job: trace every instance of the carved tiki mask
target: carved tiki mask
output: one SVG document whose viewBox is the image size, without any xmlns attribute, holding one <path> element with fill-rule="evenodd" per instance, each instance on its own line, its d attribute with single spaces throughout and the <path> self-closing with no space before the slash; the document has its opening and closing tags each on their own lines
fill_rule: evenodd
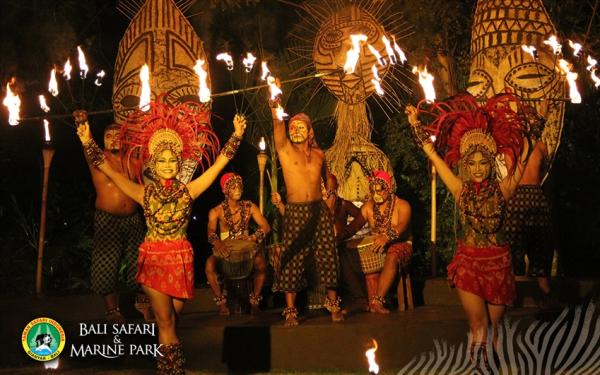
<svg viewBox="0 0 600 375">
<path fill-rule="evenodd" d="M 478 0 L 472 31 L 471 50 L 472 58 L 468 91 L 478 98 L 486 98 L 502 92 L 509 86 L 514 93 L 523 98 L 539 99 L 544 98 L 561 98 L 566 96 L 565 82 L 555 68 L 557 59 L 551 48 L 542 42 L 556 32 L 543 5 L 540 0 Z M 565 106 L 564 102 L 550 100 L 546 126 L 541 138 L 547 146 L 550 158 L 553 159 L 560 140 Z M 522 49 L 521 45 L 532 45 L 537 49 L 538 55 L 537 60 Z M 531 102 L 539 111 L 539 103 Z"/>
<path fill-rule="evenodd" d="M 385 35 L 385 30 L 369 12 L 355 5 L 349 5 L 332 14 L 321 26 L 315 38 L 313 53 L 313 59 L 317 72 L 326 73 L 342 69 L 346 61 L 346 54 L 352 47 L 350 35 L 355 34 L 365 34 L 368 38 L 367 42 L 361 44 L 361 55 L 354 74 L 336 73 L 322 77 L 322 81 L 329 91 L 339 100 L 348 104 L 355 104 L 363 102 L 376 90 L 371 82 L 372 77 L 371 66 L 376 64 L 380 77 L 383 79 L 390 66 L 382 67 L 378 64 L 376 57 L 368 50 L 367 44 L 371 44 L 382 56 L 386 56 L 385 47 L 381 37 Z"/>
<path fill-rule="evenodd" d="M 113 93 L 112 99 L 116 123 L 122 123 L 130 112 L 138 107 L 141 88 L 139 73 L 144 63 L 148 64 L 150 71 L 150 83 L 153 101 L 159 94 L 166 93 L 166 100 L 170 105 L 188 101 L 198 101 L 198 78 L 193 68 L 197 59 L 205 59 L 204 69 L 208 71 L 208 63 L 203 48 L 203 44 L 191 25 L 172 0 L 148 0 L 132 20 L 124 36 L 120 42 L 115 67 Z"/>
</svg>

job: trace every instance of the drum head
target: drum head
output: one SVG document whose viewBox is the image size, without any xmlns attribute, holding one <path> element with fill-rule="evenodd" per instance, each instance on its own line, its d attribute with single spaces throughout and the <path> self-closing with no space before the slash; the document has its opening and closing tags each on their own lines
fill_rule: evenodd
<svg viewBox="0 0 600 375">
<path fill-rule="evenodd" d="M 374 240 L 374 236 L 372 235 L 368 235 L 363 237 L 358 238 L 354 238 L 350 240 L 346 241 L 346 246 L 349 248 L 358 249 L 370 246 L 373 244 Z"/>
</svg>

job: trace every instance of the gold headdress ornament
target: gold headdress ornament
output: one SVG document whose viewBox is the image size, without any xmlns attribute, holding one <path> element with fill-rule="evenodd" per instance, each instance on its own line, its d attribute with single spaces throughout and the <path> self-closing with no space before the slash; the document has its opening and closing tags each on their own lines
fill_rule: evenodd
<svg viewBox="0 0 600 375">
<path fill-rule="evenodd" d="M 167 144 L 173 152 L 177 154 L 181 154 L 183 147 L 183 141 L 177 132 L 174 130 L 166 128 L 155 131 L 151 137 L 148 143 L 148 150 L 150 155 L 153 156 L 157 152 L 163 151 Z"/>
<path fill-rule="evenodd" d="M 494 156 L 497 152 L 496 142 L 495 141 L 491 134 L 480 128 L 470 130 L 464 133 L 460 141 L 460 153 L 461 157 L 466 156 L 470 151 L 475 149 L 479 147 L 483 147 L 489 152 L 491 156 Z"/>
</svg>

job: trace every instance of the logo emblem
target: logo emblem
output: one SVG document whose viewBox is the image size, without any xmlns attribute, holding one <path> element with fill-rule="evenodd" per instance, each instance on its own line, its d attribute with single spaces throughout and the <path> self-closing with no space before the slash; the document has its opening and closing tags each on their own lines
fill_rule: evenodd
<svg viewBox="0 0 600 375">
<path fill-rule="evenodd" d="M 60 324 L 54 320 L 46 317 L 42 317 L 33 320 L 27 324 L 22 334 L 22 344 L 25 351 L 32 358 L 39 361 L 49 361 L 59 356 L 64 348 L 66 339 L 64 330 Z"/>
</svg>

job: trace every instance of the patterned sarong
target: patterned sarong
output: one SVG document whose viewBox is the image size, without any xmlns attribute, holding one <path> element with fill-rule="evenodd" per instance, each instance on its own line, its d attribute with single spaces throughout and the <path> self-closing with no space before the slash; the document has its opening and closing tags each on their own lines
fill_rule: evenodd
<svg viewBox="0 0 600 375">
<path fill-rule="evenodd" d="M 448 280 L 452 286 L 479 296 L 491 304 L 504 305 L 511 304 L 516 297 L 516 289 L 514 275 L 512 271 L 511 256 L 508 246 L 469 247 L 459 243 L 456 253 L 448 267 Z"/>
<path fill-rule="evenodd" d="M 306 266 L 308 261 L 314 261 L 319 284 L 329 289 L 337 288 L 338 278 L 338 260 L 333 229 L 333 222 L 328 209 L 323 200 L 313 202 L 299 203 L 288 203 L 285 209 L 283 242 L 284 246 L 281 261 L 280 271 L 273 287 L 274 291 L 296 292 L 306 287 L 307 283 L 305 275 Z"/>
<path fill-rule="evenodd" d="M 514 271 L 516 275 L 524 275 L 526 270 L 524 256 L 527 255 L 530 263 L 530 276 L 550 276 L 552 264 L 553 250 L 553 239 L 551 225 L 550 208 L 540 186 L 536 185 L 519 185 L 515 193 L 509 202 L 504 230 L 512 253 Z"/>
</svg>

